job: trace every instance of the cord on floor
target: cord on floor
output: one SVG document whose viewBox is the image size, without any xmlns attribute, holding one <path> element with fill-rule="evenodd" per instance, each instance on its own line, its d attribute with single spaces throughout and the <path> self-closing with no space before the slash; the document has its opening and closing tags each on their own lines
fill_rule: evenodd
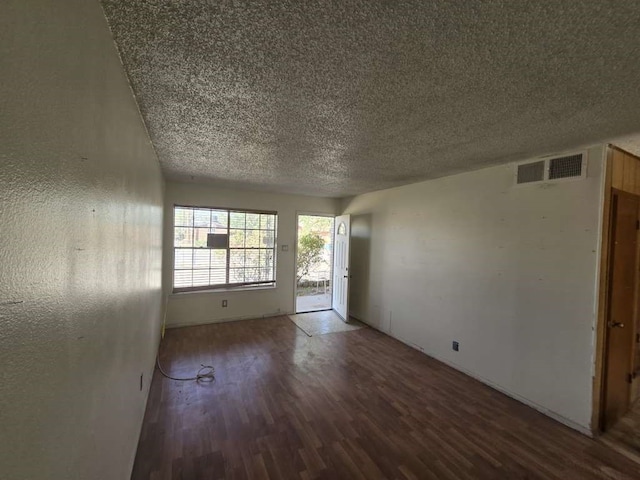
<svg viewBox="0 0 640 480">
<path fill-rule="evenodd" d="M 201 368 L 197 371 L 196 376 L 187 378 L 181 378 L 173 377 L 166 373 L 163 369 L 157 355 L 156 360 L 157 366 L 163 376 L 170 379 L 178 381 L 182 381 L 211 382 L 215 381 L 215 370 L 213 366 L 201 364 Z"/>
</svg>

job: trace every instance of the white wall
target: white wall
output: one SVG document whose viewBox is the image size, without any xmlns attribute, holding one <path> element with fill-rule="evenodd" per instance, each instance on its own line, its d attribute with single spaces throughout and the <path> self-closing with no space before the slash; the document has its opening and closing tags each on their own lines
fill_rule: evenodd
<svg viewBox="0 0 640 480">
<path fill-rule="evenodd" d="M 335 215 L 340 203 L 336 199 L 223 189 L 199 184 L 168 182 L 165 196 L 164 269 L 164 279 L 165 291 L 169 296 L 166 322 L 169 327 L 211 323 L 221 321 L 258 317 L 280 313 L 293 313 L 295 309 L 294 302 L 295 267 L 296 213 L 314 213 Z M 238 290 L 219 292 L 212 291 L 171 294 L 173 282 L 173 208 L 175 204 L 229 208 L 270 210 L 278 212 L 276 287 L 257 290 Z M 228 300 L 228 307 L 221 308 L 223 298 Z M 289 249 L 286 253 L 281 250 L 281 245 L 288 245 Z"/>
<path fill-rule="evenodd" d="M 590 148 L 587 180 L 513 187 L 513 165 L 496 167 L 407 186 L 361 195 L 343 202 L 344 212 L 353 215 L 352 280 L 351 311 L 368 323 L 540 409 L 587 433 L 591 416 L 592 330 L 595 323 L 596 285 L 604 147 Z M 460 352 L 451 350 L 454 339 L 460 342 Z"/>
<path fill-rule="evenodd" d="M 0 478 L 13 480 L 60 479 L 128 479 L 133 462 L 159 339 L 161 300 L 162 176 L 99 4 L 96 0 L 3 0 L 0 4 L 0 320 Z M 140 373 L 144 374 L 144 391 L 139 390 Z"/>
</svg>

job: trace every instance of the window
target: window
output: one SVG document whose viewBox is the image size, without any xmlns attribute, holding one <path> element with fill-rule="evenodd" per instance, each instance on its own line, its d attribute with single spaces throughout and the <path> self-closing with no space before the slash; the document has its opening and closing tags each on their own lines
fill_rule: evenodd
<svg viewBox="0 0 640 480">
<path fill-rule="evenodd" d="M 275 253 L 277 218 L 277 212 L 265 212 L 182 206 L 174 206 L 174 292 L 211 289 L 216 287 L 275 284 Z"/>
</svg>

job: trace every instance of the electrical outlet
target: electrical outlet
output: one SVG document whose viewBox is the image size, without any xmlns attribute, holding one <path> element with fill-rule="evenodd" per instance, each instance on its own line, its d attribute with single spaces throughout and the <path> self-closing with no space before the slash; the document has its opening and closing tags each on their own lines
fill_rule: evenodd
<svg viewBox="0 0 640 480">
<path fill-rule="evenodd" d="M 225 298 L 225 300 L 222 300 L 222 307 L 225 308 L 228 306 L 228 302 Z"/>
<path fill-rule="evenodd" d="M 455 351 L 459 351 L 459 342 L 457 341 L 453 341 L 452 344 L 452 349 Z"/>
<path fill-rule="evenodd" d="M 144 390 L 143 389 L 143 375 L 145 374 L 141 373 L 140 378 L 140 391 Z"/>
</svg>

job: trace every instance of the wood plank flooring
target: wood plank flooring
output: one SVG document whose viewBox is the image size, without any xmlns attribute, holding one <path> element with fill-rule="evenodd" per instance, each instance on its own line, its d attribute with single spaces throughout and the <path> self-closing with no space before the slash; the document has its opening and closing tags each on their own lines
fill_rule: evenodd
<svg viewBox="0 0 640 480">
<path fill-rule="evenodd" d="M 286 317 L 273 318 L 168 330 L 159 355 L 164 369 L 174 375 L 192 376 L 202 362 L 216 366 L 216 383 L 175 382 L 155 372 L 140 439 L 132 479 L 406 479 L 640 479 L 640 466 L 603 444 L 583 436 L 463 374 L 370 328 L 311 337 L 306 336 Z"/>
<path fill-rule="evenodd" d="M 640 463 L 640 401 L 636 401 L 628 413 L 619 420 L 616 425 L 609 429 L 599 440 L 630 458 L 634 459 L 636 463 Z"/>
</svg>

